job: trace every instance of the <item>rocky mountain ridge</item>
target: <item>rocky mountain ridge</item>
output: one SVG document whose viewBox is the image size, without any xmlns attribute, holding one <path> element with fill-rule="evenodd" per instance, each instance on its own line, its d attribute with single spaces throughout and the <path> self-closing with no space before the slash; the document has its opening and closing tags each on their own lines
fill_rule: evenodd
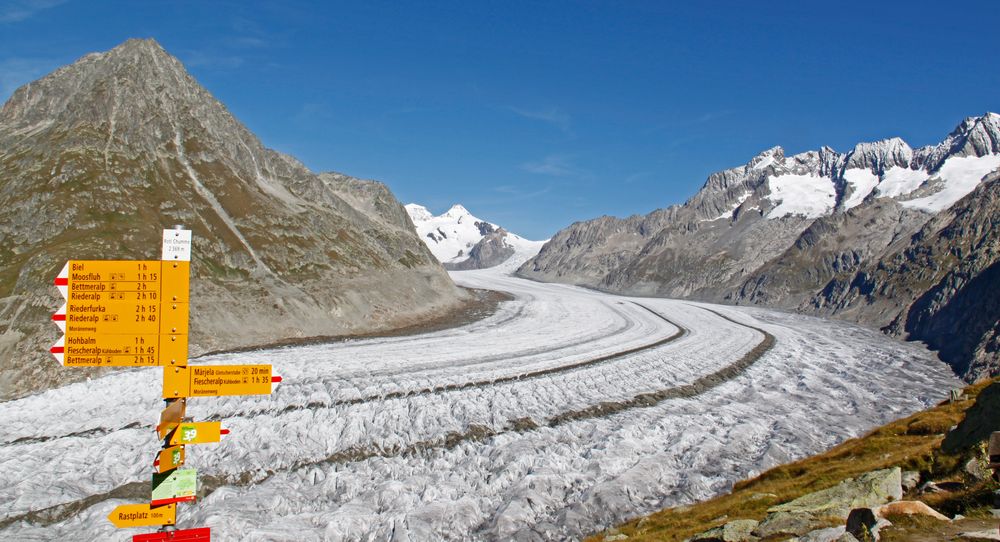
<svg viewBox="0 0 1000 542">
<path fill-rule="evenodd" d="M 257 345 L 292 338 L 366 332 L 407 324 L 457 307 L 465 298 L 424 245 L 417 239 L 404 209 L 383 184 L 330 173 L 316 175 L 295 159 L 267 148 L 186 72 L 182 64 L 152 40 L 131 40 L 107 52 L 91 54 L 17 90 L 0 111 L 0 375 L 0 399 L 15 397 L 88 374 L 82 370 L 62 370 L 46 352 L 59 332 L 49 319 L 60 302 L 51 281 L 67 259 L 157 259 L 160 230 L 178 223 L 193 230 L 191 353 Z"/>
<path fill-rule="evenodd" d="M 969 210 L 993 186 L 982 181 L 1000 168 L 1000 115 L 991 113 L 963 120 L 940 144 L 914 149 L 898 138 L 859 144 L 845 154 L 826 147 L 788 157 L 780 147 L 769 148 L 742 166 L 711 174 L 700 191 L 684 204 L 626 218 L 604 217 L 574 224 L 558 233 L 536 256 L 517 271 L 522 276 L 538 280 L 569 282 L 621 293 L 689 298 L 730 303 L 751 303 L 848 318 L 906 335 L 905 327 L 885 327 L 932 285 L 922 283 L 910 296 L 900 284 L 886 292 L 891 303 L 837 301 L 835 308 L 821 298 L 824 291 L 838 291 L 838 284 L 863 269 L 884 264 L 929 236 L 920 234 L 925 224 L 944 213 L 988 219 L 990 209 Z M 971 379 L 1000 371 L 1000 359 L 986 345 L 978 362 L 949 360 L 960 373 Z M 994 259 L 979 246 L 975 254 L 984 255 L 977 272 L 989 268 Z M 984 337 L 968 339 L 980 345 Z M 925 261 L 921 265 L 942 265 Z M 973 364 L 981 369 L 969 372 Z"/>
</svg>

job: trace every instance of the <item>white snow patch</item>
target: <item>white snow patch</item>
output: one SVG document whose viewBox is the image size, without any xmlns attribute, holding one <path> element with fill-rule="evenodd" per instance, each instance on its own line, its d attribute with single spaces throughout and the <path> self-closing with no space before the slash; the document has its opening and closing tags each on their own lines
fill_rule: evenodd
<svg viewBox="0 0 1000 542">
<path fill-rule="evenodd" d="M 809 218 L 816 218 L 828 214 L 833 208 L 835 204 L 836 192 L 833 182 L 829 177 L 820 177 L 809 175 L 786 174 L 768 178 L 768 185 L 771 193 L 770 198 L 772 202 L 778 202 L 777 206 L 768 214 L 768 218 L 778 218 L 788 215 L 799 215 Z"/>
<path fill-rule="evenodd" d="M 850 209 L 861 204 L 865 199 L 879 183 L 879 177 L 873 173 L 868 169 L 851 169 L 844 172 L 844 178 L 852 189 L 850 195 L 844 203 L 844 209 Z"/>
<path fill-rule="evenodd" d="M 921 186 L 930 176 L 926 171 L 921 169 L 917 170 L 894 166 L 887 171 L 876 189 L 879 196 L 893 198 L 909 194 Z"/>
<path fill-rule="evenodd" d="M 770 165 L 774 162 L 774 156 L 770 154 L 761 159 L 761 160 L 752 166 L 752 169 L 756 170 L 760 170 L 765 168 Z"/>
<path fill-rule="evenodd" d="M 942 180 L 942 188 L 937 192 L 928 196 L 908 201 L 901 202 L 905 207 L 919 209 L 931 212 L 938 212 L 949 207 L 976 188 L 984 176 L 1000 167 L 1000 155 L 989 155 L 981 157 L 951 157 L 946 160 L 935 176 Z"/>
<path fill-rule="evenodd" d="M 731 208 L 715 218 L 711 219 L 704 219 L 700 222 L 713 222 L 718 220 L 731 218 L 736 209 L 738 209 L 750 196 L 753 193 L 749 190 L 744 192 L 731 207 Z M 770 155 L 767 159 L 771 159 Z"/>
</svg>

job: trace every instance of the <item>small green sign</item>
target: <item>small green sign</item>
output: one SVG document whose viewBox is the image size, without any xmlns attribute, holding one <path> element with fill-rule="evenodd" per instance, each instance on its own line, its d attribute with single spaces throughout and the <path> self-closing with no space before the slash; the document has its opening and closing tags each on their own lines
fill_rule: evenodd
<svg viewBox="0 0 1000 542">
<path fill-rule="evenodd" d="M 185 469 L 177 469 L 161 474 L 153 474 L 152 483 L 152 502 L 185 497 L 195 497 L 197 489 L 197 469 L 191 468 Z"/>
</svg>

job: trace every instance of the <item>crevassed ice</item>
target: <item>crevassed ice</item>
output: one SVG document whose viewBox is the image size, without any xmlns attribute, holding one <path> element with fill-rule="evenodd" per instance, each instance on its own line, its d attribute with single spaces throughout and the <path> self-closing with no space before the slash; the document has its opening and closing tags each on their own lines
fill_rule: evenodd
<svg viewBox="0 0 1000 542">
<path fill-rule="evenodd" d="M 820 177 L 809 175 L 787 174 L 769 178 L 768 183 L 771 192 L 770 197 L 771 201 L 780 203 L 768 214 L 768 218 L 779 218 L 788 214 L 799 215 L 809 218 L 817 218 L 829 213 L 835 205 L 836 193 L 832 180 L 828 177 Z"/>
<path fill-rule="evenodd" d="M 984 176 L 1000 167 L 1000 155 L 989 155 L 981 157 L 951 157 L 946 160 L 935 177 L 940 178 L 943 184 L 939 191 L 927 196 L 908 201 L 901 202 L 905 207 L 919 209 L 932 212 L 938 212 L 949 207 L 974 190 Z"/>
</svg>

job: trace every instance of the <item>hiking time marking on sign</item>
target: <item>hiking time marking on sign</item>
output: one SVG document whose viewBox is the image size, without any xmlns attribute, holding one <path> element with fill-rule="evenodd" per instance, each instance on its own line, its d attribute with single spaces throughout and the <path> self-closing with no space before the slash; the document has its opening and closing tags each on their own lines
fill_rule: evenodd
<svg viewBox="0 0 1000 542">
<path fill-rule="evenodd" d="M 181 397 L 206 397 L 244 395 L 267 395 L 272 393 L 272 384 L 281 381 L 281 377 L 273 377 L 271 365 L 203 365 L 183 367 L 164 367 L 164 376 L 163 397 L 167 399 Z"/>
<path fill-rule="evenodd" d="M 186 365 L 189 310 L 189 261 L 164 262 L 156 260 L 69 260 L 55 280 L 56 286 L 67 301 L 52 317 L 65 335 L 49 350 L 63 366 L 131 366 Z"/>
</svg>

